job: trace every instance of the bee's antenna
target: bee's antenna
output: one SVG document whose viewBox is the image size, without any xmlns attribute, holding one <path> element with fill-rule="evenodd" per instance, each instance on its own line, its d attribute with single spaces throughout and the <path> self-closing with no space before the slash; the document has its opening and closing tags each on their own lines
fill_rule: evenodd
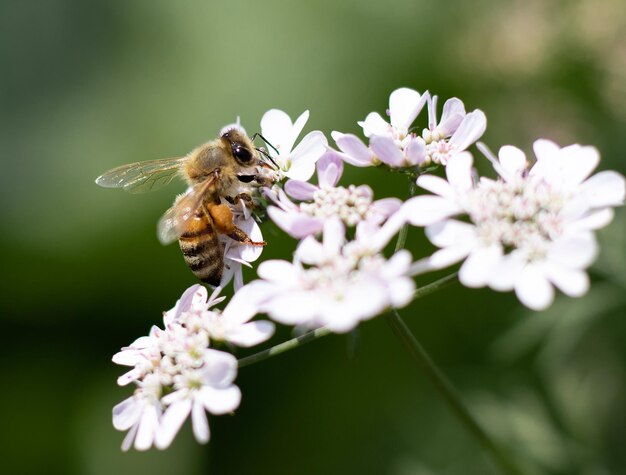
<svg viewBox="0 0 626 475">
<path fill-rule="evenodd" d="M 278 156 L 279 154 L 277 148 L 272 145 L 264 136 L 257 132 L 252 137 L 252 142 L 258 137 L 268 146 L 275 151 Z M 260 153 L 275 166 L 276 170 L 280 168 L 270 155 L 267 153 L 265 149 L 261 148 L 255 148 Z"/>
<path fill-rule="evenodd" d="M 260 153 L 276 167 L 277 170 L 279 167 L 277 164 L 269 154 L 262 148 L 254 148 Z"/>
<path fill-rule="evenodd" d="M 255 133 L 252 138 L 252 141 L 254 141 L 256 137 L 258 137 L 268 146 L 276 152 L 276 154 L 279 154 L 278 150 L 266 139 L 259 133 Z"/>
</svg>

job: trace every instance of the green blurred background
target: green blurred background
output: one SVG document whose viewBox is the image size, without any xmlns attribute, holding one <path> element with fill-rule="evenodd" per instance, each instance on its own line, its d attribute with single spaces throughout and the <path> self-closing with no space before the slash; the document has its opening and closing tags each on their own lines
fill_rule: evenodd
<svg viewBox="0 0 626 475">
<path fill-rule="evenodd" d="M 519 1 L 319 0 L 312 2 L 192 1 L 6 0 L 0 1 L 0 189 L 2 270 L 0 370 L 4 377 L 0 397 L 0 472 L 8 474 L 262 474 L 266 473 L 436 475 L 500 473 L 412 365 L 381 318 L 361 326 L 356 337 L 334 336 L 241 371 L 238 380 L 245 399 L 234 417 L 211 418 L 212 439 L 208 447 L 195 444 L 187 424 L 169 451 L 120 452 L 122 435 L 111 426 L 111 408 L 132 391 L 114 384 L 124 369 L 109 362 L 112 354 L 146 332 L 194 281 L 176 246 L 162 247 L 155 238 L 155 222 L 183 187 L 181 183 L 152 194 L 135 196 L 96 187 L 92 180 L 104 170 L 132 161 L 179 155 L 215 136 L 220 127 L 239 116 L 250 133 L 257 131 L 262 112 L 277 106 L 294 116 L 310 108 L 309 130 L 360 132 L 356 123 L 372 110 L 384 112 L 390 91 L 404 85 L 464 101 L 468 109 L 482 108 L 489 119 L 485 141 L 494 149 L 511 142 L 530 152 L 533 139 L 545 136 L 563 144 L 578 142 L 598 145 L 604 158 L 600 168 L 626 171 L 626 7 L 623 0 Z M 625 473 L 626 330 L 626 215 L 621 209 L 611 227 L 599 233 L 603 252 L 591 271 L 594 285 L 586 297 L 575 300 L 559 297 L 551 309 L 538 314 L 522 309 L 513 295 L 455 287 L 420 301 L 402 312 L 414 332 L 453 381 L 481 422 L 533 473 L 599 475 Z M 380 198 L 406 188 L 400 179 L 371 170 L 348 169 L 343 183 L 371 183 Z M 269 245 L 263 257 L 286 257 L 295 245 L 273 226 L 264 226 Z M 411 230 L 411 249 L 417 257 L 431 251 L 419 230 Z M 284 328 L 273 342 L 290 336 Z"/>
</svg>

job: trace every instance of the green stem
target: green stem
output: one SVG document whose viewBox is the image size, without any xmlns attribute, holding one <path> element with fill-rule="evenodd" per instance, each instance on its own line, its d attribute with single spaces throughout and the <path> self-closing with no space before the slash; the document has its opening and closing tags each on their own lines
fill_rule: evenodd
<svg viewBox="0 0 626 475">
<path fill-rule="evenodd" d="M 291 339 L 267 349 L 246 357 L 239 359 L 237 367 L 241 368 L 267 359 L 298 347 L 332 333 L 327 327 L 322 327 L 306 333 L 298 337 Z M 414 299 L 418 299 L 427 296 L 448 285 L 455 279 L 457 274 L 453 273 L 415 290 Z"/>
<path fill-rule="evenodd" d="M 246 357 L 242 358 L 238 360 L 238 367 L 241 368 L 264 360 L 303 345 L 304 344 L 315 340 L 331 333 L 331 330 L 325 327 L 322 327 L 306 333 L 300 336 L 284 342 L 267 349 Z"/>
<path fill-rule="evenodd" d="M 469 411 L 462 401 L 460 396 L 446 377 L 436 365 L 409 329 L 396 310 L 385 317 L 392 330 L 406 349 L 415 364 L 422 372 L 445 401 L 461 422 L 478 441 L 484 449 L 490 453 L 495 461 L 505 473 L 513 475 L 523 475 L 522 471 L 511 459 L 489 436 L 483 429 Z"/>
</svg>

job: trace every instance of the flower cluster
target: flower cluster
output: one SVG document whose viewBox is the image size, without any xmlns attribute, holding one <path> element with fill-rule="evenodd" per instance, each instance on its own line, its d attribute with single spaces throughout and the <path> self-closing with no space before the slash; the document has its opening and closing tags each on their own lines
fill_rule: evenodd
<svg viewBox="0 0 626 475">
<path fill-rule="evenodd" d="M 399 251 L 387 260 L 380 252 L 394 231 L 388 228 L 395 225 L 391 221 L 388 226 L 379 228 L 371 223 L 364 222 L 357 228 L 355 240 L 346 241 L 344 224 L 338 218 L 325 221 L 322 243 L 310 236 L 301 241 L 295 253 L 294 261 L 272 260 L 263 262 L 257 270 L 261 279 L 247 285 L 255 294 L 259 303 L 259 311 L 264 312 L 280 323 L 306 328 L 316 328 L 324 326 L 338 333 L 350 331 L 362 321 L 375 317 L 390 307 L 397 308 L 406 306 L 412 299 L 415 287 L 413 280 L 409 277 L 411 270 L 411 254 L 405 250 Z"/>
<path fill-rule="evenodd" d="M 161 449 L 168 447 L 187 417 L 191 414 L 194 435 L 198 441 L 204 443 L 209 440 L 209 427 L 205 411 L 217 415 L 232 412 L 239 406 L 241 395 L 239 388 L 233 384 L 237 373 L 237 359 L 229 353 L 212 347 L 221 342 L 246 347 L 255 345 L 270 338 L 274 330 L 273 323 L 265 321 L 249 322 L 257 311 L 249 292 L 242 288 L 223 311 L 211 308 L 224 299 L 212 297 L 207 299 L 207 290 L 198 284 L 185 291 L 174 308 L 164 314 L 164 329 L 153 327 L 148 336 L 142 337 L 112 357 L 115 363 L 133 368 L 117 380 L 121 386 L 134 383 L 138 386 L 133 395 L 113 408 L 113 424 L 117 430 L 129 430 L 121 448 L 128 450 L 133 443 L 136 449 L 145 450 L 153 445 Z"/>
<path fill-rule="evenodd" d="M 313 130 L 296 143 L 308 119 L 308 110 L 293 121 L 285 112 L 272 108 L 260 121 L 267 163 L 259 169 L 261 190 L 253 196 L 253 202 L 227 200 L 237 225 L 254 241 L 263 241 L 255 212 L 264 212 L 281 229 L 299 242 L 291 260 L 271 259 L 258 265 L 258 279 L 244 285 L 241 269 L 259 258 L 262 248 L 221 236 L 225 270 L 222 281 L 209 298 L 206 288 L 196 285 L 186 290 L 174 308 L 164 315 L 164 330 L 157 327 L 114 356 L 112 361 L 132 368 L 118 380 L 119 385 L 136 384 L 135 394 L 113 408 L 113 426 L 128 432 L 122 448 L 167 448 L 190 414 L 195 438 L 202 443 L 210 439 L 206 412 L 216 415 L 235 411 L 242 396 L 235 382 L 238 361 L 227 349 L 257 345 L 271 337 L 275 325 L 268 321 L 250 321 L 258 314 L 266 314 L 276 322 L 304 330 L 321 328 L 341 334 L 352 330 L 363 321 L 409 304 L 417 295 L 413 276 L 462 262 L 458 281 L 469 287 L 489 287 L 498 291 L 514 291 L 521 302 L 531 309 L 544 310 L 554 299 L 554 286 L 571 297 L 584 295 L 590 285 L 586 271 L 598 252 L 594 231 L 612 221 L 614 207 L 624 204 L 626 182 L 621 174 L 607 170 L 590 176 L 599 163 L 599 152 L 591 146 L 572 145 L 562 148 L 544 139 L 534 142 L 535 160 L 531 163 L 520 149 L 504 145 L 495 158 L 482 143 L 477 145 L 493 165 L 495 177 L 479 177 L 468 149 L 487 129 L 483 111 L 466 112 L 463 102 L 456 97 L 445 101 L 440 119 L 437 115 L 437 97 L 402 87 L 389 97 L 388 121 L 374 111 L 359 123 L 368 144 L 353 134 L 331 133 L 339 150 L 331 148 L 322 132 Z M 426 192 L 403 201 L 395 197 L 376 199 L 370 185 L 340 184 L 345 164 L 361 167 L 383 165 L 382 169 L 398 169 L 407 175 L 413 190 L 416 184 Z M 438 250 L 417 261 L 403 248 L 407 225 L 420 226 Z M 232 279 L 236 293 L 222 312 L 213 307 L 224 299 L 216 295 Z M 420 131 L 414 123 L 424 107 L 428 112 L 428 124 Z M 397 234 L 396 251 L 386 251 Z M 310 182 L 317 170 L 316 184 Z"/>
<path fill-rule="evenodd" d="M 548 140 L 539 140 L 534 144 L 536 161 L 531 167 L 522 151 L 512 146 L 501 147 L 498 159 L 491 158 L 499 179 L 482 177 L 475 181 L 471 155 L 467 152 L 454 157 L 446 167 L 447 180 L 433 175 L 422 175 L 417 181 L 418 185 L 436 195 L 414 197 L 403 205 L 403 212 L 411 225 L 426 226 L 426 233 L 431 242 L 442 249 L 429 258 L 433 267 L 442 268 L 464 259 L 459 275 L 460 282 L 469 287 L 488 286 L 495 290 L 505 291 L 514 289 L 520 301 L 530 308 L 540 310 L 549 306 L 553 299 L 553 284 L 569 296 L 581 296 L 588 290 L 589 282 L 585 270 L 596 258 L 597 248 L 593 230 L 608 224 L 613 216 L 612 208 L 624 202 L 624 177 L 615 172 L 605 171 L 588 178 L 599 162 L 599 154 L 595 148 L 576 145 L 561 148 Z M 458 215 L 467 215 L 469 223 L 451 218 Z"/>
<path fill-rule="evenodd" d="M 378 112 L 369 113 L 364 121 L 359 122 L 364 134 L 369 140 L 369 148 L 357 136 L 334 131 L 332 135 L 345 161 L 355 166 L 364 167 L 383 163 L 392 168 L 428 167 L 432 165 L 446 165 L 450 158 L 466 149 L 480 138 L 486 129 L 486 117 L 480 109 L 466 114 L 464 103 L 457 98 L 449 99 L 444 105 L 441 120 L 437 122 L 437 96 L 430 96 L 429 91 L 422 94 L 407 88 L 401 88 L 390 94 L 388 114 L 391 121 L 387 122 Z M 429 124 L 420 135 L 414 132 L 412 125 L 426 103 L 428 107 Z"/>
</svg>

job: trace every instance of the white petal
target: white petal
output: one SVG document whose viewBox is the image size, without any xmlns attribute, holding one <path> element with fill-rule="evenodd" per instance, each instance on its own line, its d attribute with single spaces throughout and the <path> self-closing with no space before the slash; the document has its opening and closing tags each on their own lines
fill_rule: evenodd
<svg viewBox="0 0 626 475">
<path fill-rule="evenodd" d="M 135 439 L 138 428 L 138 424 L 133 425 L 131 428 L 124 438 L 122 443 L 121 450 L 125 452 L 127 452 L 131 447 L 134 440 Z"/>
<path fill-rule="evenodd" d="M 596 174 L 584 182 L 580 188 L 580 192 L 591 208 L 592 207 L 618 206 L 623 204 L 625 197 L 626 183 L 623 175 L 613 171 L 603 171 Z"/>
<path fill-rule="evenodd" d="M 446 166 L 446 175 L 451 186 L 460 192 L 463 192 L 471 189 L 473 185 L 472 174 L 472 168 L 473 160 L 472 155 L 468 152 L 464 152 L 455 155 L 450 158 Z"/>
<path fill-rule="evenodd" d="M 398 148 L 392 138 L 384 136 L 372 136 L 370 140 L 370 147 L 380 161 L 394 167 L 402 167 L 405 163 L 404 155 Z"/>
<path fill-rule="evenodd" d="M 417 137 L 410 140 L 409 144 L 406 146 L 405 151 L 407 165 L 418 165 L 425 161 L 426 156 L 425 147 L 425 143 L 421 137 Z"/>
<path fill-rule="evenodd" d="M 141 405 L 133 395 L 115 406 L 114 407 L 112 413 L 113 426 L 118 430 L 122 431 L 127 430 L 136 423 L 140 416 L 143 408 L 142 403 Z"/>
<path fill-rule="evenodd" d="M 560 169 L 562 175 L 561 178 L 563 182 L 568 188 L 576 186 L 585 180 L 598 165 L 600 158 L 599 152 L 595 147 L 589 146 L 582 146 L 575 144 L 561 149 L 559 155 Z"/>
<path fill-rule="evenodd" d="M 236 250 L 232 257 L 237 257 L 246 262 L 254 262 L 259 258 L 263 250 L 263 246 L 255 245 L 251 245 L 243 243 L 238 243 L 235 248 Z M 248 219 L 239 221 L 235 224 L 242 230 L 255 242 L 260 242 L 264 240 L 260 228 L 253 217 Z M 228 252 L 225 257 L 229 257 Z"/>
<path fill-rule="evenodd" d="M 154 441 L 157 430 L 159 426 L 159 419 L 157 409 L 154 405 L 146 405 L 144 408 L 137 432 L 134 445 L 135 449 L 142 451 L 150 448 Z"/>
<path fill-rule="evenodd" d="M 326 258 L 329 258 L 340 254 L 340 251 L 345 241 L 345 227 L 342 221 L 338 219 L 329 219 L 324 223 L 323 238 L 323 247 Z"/>
<path fill-rule="evenodd" d="M 331 150 L 329 150 L 320 158 L 317 164 L 318 183 L 320 187 L 325 185 L 334 187 L 338 182 L 343 172 L 343 162 L 339 154 Z"/>
<path fill-rule="evenodd" d="M 299 211 L 293 212 L 286 212 L 274 206 L 269 206 L 267 210 L 268 215 L 276 225 L 288 234 L 296 239 L 300 239 L 304 237 L 321 231 L 323 224 L 322 220 L 309 216 L 301 214 Z"/>
<path fill-rule="evenodd" d="M 326 258 L 323 245 L 312 236 L 309 236 L 300 242 L 295 252 L 294 256 L 297 260 L 306 264 L 315 265 L 324 261 Z M 294 275 L 292 278 L 293 283 L 298 277 Z"/>
<path fill-rule="evenodd" d="M 315 164 L 320 157 L 326 152 L 327 140 L 321 131 L 313 131 L 306 135 L 293 151 L 290 158 L 291 164 L 288 170 L 284 172 L 284 175 L 289 178 L 304 181 L 309 181 L 315 170 Z"/>
<path fill-rule="evenodd" d="M 396 198 L 385 198 L 378 200 L 374 201 L 370 206 L 370 210 L 374 213 L 379 214 L 385 217 L 388 217 L 399 210 L 401 205 L 402 205 L 402 201 Z"/>
<path fill-rule="evenodd" d="M 463 102 L 457 98 L 452 98 L 447 100 L 444 104 L 440 123 L 438 124 L 437 129 L 440 133 L 444 134 L 445 137 L 449 137 L 454 133 L 461 123 L 466 113 Z"/>
<path fill-rule="evenodd" d="M 230 326 L 247 322 L 257 313 L 258 305 L 254 286 L 244 286 L 235 293 L 228 304 L 224 309 L 221 317 L 226 324 Z"/>
<path fill-rule="evenodd" d="M 275 109 L 271 109 L 264 114 L 261 120 L 261 130 L 263 135 L 273 146 L 277 148 L 281 154 L 288 154 L 291 150 L 296 138 L 294 135 L 294 127 L 288 114 L 281 110 Z M 269 147 L 268 152 L 273 155 L 273 149 Z"/>
<path fill-rule="evenodd" d="M 445 268 L 458 262 L 468 256 L 472 249 L 470 246 L 460 244 L 447 247 L 433 253 L 428 259 L 426 268 L 432 270 L 436 270 Z"/>
<path fill-rule="evenodd" d="M 433 175 L 423 175 L 417 178 L 417 184 L 421 187 L 435 194 L 445 198 L 452 201 L 455 197 L 455 193 L 453 189 L 448 182 L 444 179 L 440 177 Z"/>
<path fill-rule="evenodd" d="M 293 198 L 298 200 L 305 201 L 312 200 L 314 192 L 318 189 L 318 187 L 307 182 L 296 180 L 288 180 L 285 184 L 285 190 L 287 194 Z"/>
<path fill-rule="evenodd" d="M 437 222 L 462 212 L 463 210 L 459 205 L 447 199 L 436 196 L 417 196 L 406 201 L 399 212 L 403 214 L 409 223 L 415 226 L 426 226 Z"/>
<path fill-rule="evenodd" d="M 194 435 L 196 439 L 200 443 L 207 443 L 210 437 L 210 433 L 209 426 L 205 410 L 202 404 L 198 401 L 194 401 L 192 408 L 191 419 L 192 417 L 192 427 Z"/>
<path fill-rule="evenodd" d="M 204 352 L 204 364 L 202 372 L 205 383 L 209 384 L 215 387 L 225 387 L 229 385 L 235 380 L 237 373 L 237 360 L 232 354 L 222 351 L 207 348 Z"/>
<path fill-rule="evenodd" d="M 402 308 L 409 304 L 413 299 L 415 291 L 415 283 L 411 278 L 402 277 L 401 278 L 397 278 L 389 282 L 390 298 L 390 305 L 395 308 Z"/>
<path fill-rule="evenodd" d="M 428 226 L 425 230 L 426 235 L 431 242 L 438 247 L 445 247 L 464 244 L 471 247 L 477 245 L 476 229 L 473 225 L 463 222 L 455 220 L 447 220 Z"/>
<path fill-rule="evenodd" d="M 283 282 L 287 283 L 294 282 L 298 277 L 298 271 L 292 263 L 284 260 L 267 260 L 260 263 L 257 269 L 258 276 L 270 282 Z"/>
<path fill-rule="evenodd" d="M 554 296 L 554 289 L 538 265 L 534 264 L 528 264 L 521 273 L 515 285 L 515 291 L 517 296 L 521 303 L 530 308 L 537 311 L 546 309 L 552 303 Z"/>
<path fill-rule="evenodd" d="M 502 257 L 500 261 L 493 266 L 488 277 L 487 285 L 494 290 L 499 291 L 509 291 L 513 290 L 515 283 L 526 265 L 526 261 L 518 250 L 513 252 Z"/>
<path fill-rule="evenodd" d="M 367 137 L 374 135 L 391 135 L 391 129 L 390 124 L 385 121 L 377 112 L 372 112 L 368 114 L 365 120 L 357 123 L 363 128 L 363 134 Z"/>
<path fill-rule="evenodd" d="M 344 153 L 340 155 L 343 160 L 355 166 L 371 166 L 374 156 L 369 149 L 359 138 L 352 134 L 343 134 L 334 130 L 331 135 L 340 149 Z"/>
<path fill-rule="evenodd" d="M 169 447 L 169 446 L 181 427 L 191 410 L 192 403 L 190 399 L 186 398 L 174 403 L 169 406 L 162 417 L 160 426 L 156 436 L 155 444 L 157 448 L 162 449 Z"/>
<path fill-rule="evenodd" d="M 512 178 L 520 175 L 522 171 L 526 169 L 527 165 L 526 157 L 522 150 L 513 146 L 508 145 L 501 147 L 498 157 L 503 170 L 506 172 L 505 180 L 510 181 Z"/>
<path fill-rule="evenodd" d="M 534 142 L 533 147 L 534 152 L 536 157 L 538 161 L 542 161 L 546 160 L 550 161 L 556 158 L 560 149 L 558 145 L 550 140 L 544 139 L 539 139 Z"/>
<path fill-rule="evenodd" d="M 299 325 L 303 324 L 308 325 L 314 317 L 318 314 L 321 302 L 319 295 L 314 292 L 291 290 L 286 293 L 281 293 L 276 295 L 263 305 L 263 310 L 275 320 L 280 323 L 291 325 Z"/>
<path fill-rule="evenodd" d="M 407 88 L 399 88 L 391 93 L 389 100 L 389 109 L 391 125 L 399 129 L 404 131 L 408 130 L 424 105 L 425 101 L 417 91 Z"/>
<path fill-rule="evenodd" d="M 233 411 L 239 407 L 241 399 L 241 391 L 237 386 L 233 385 L 223 389 L 218 389 L 206 386 L 202 387 L 199 391 L 198 397 L 206 410 L 215 415 L 225 414 Z"/>
<path fill-rule="evenodd" d="M 458 128 L 449 140 L 449 144 L 455 147 L 459 152 L 464 150 L 479 139 L 482 136 L 486 129 L 486 119 L 485 115 L 482 111 L 477 109 L 466 115 Z"/>
<path fill-rule="evenodd" d="M 502 257 L 502 249 L 498 246 L 490 246 L 488 247 L 478 247 L 473 249 L 461 267 L 459 273 L 459 280 L 464 286 L 476 288 L 485 286 L 489 280 L 493 268 L 498 265 Z"/>
<path fill-rule="evenodd" d="M 579 297 L 585 294 L 589 287 L 589 278 L 585 271 L 566 268 L 550 263 L 544 267 L 547 278 L 564 293 L 571 297 Z"/>
<path fill-rule="evenodd" d="M 275 326 L 274 324 L 268 321 L 263 320 L 261 321 L 256 321 L 234 327 L 230 329 L 226 332 L 226 339 L 230 342 L 241 347 L 249 347 L 254 346 L 269 339 L 273 335 Z"/>
<path fill-rule="evenodd" d="M 369 229 L 369 233 L 365 234 L 369 236 L 372 250 L 375 252 L 381 251 L 398 232 L 406 222 L 406 216 L 399 210 L 388 218 L 384 225 L 376 230 Z M 368 238 L 361 238 L 358 227 L 357 230 L 357 237 L 361 240 L 365 240 Z M 364 230 L 368 229 L 368 228 L 364 226 Z"/>
<path fill-rule="evenodd" d="M 574 231 L 576 232 L 594 230 L 602 228 L 608 225 L 614 219 L 614 211 L 610 208 L 606 208 L 588 214 L 568 224 L 568 230 Z"/>
<path fill-rule="evenodd" d="M 552 243 L 548 251 L 547 260 L 571 269 L 582 269 L 588 267 L 596 258 L 598 251 L 597 243 L 592 232 L 583 232 L 564 235 Z"/>
</svg>

